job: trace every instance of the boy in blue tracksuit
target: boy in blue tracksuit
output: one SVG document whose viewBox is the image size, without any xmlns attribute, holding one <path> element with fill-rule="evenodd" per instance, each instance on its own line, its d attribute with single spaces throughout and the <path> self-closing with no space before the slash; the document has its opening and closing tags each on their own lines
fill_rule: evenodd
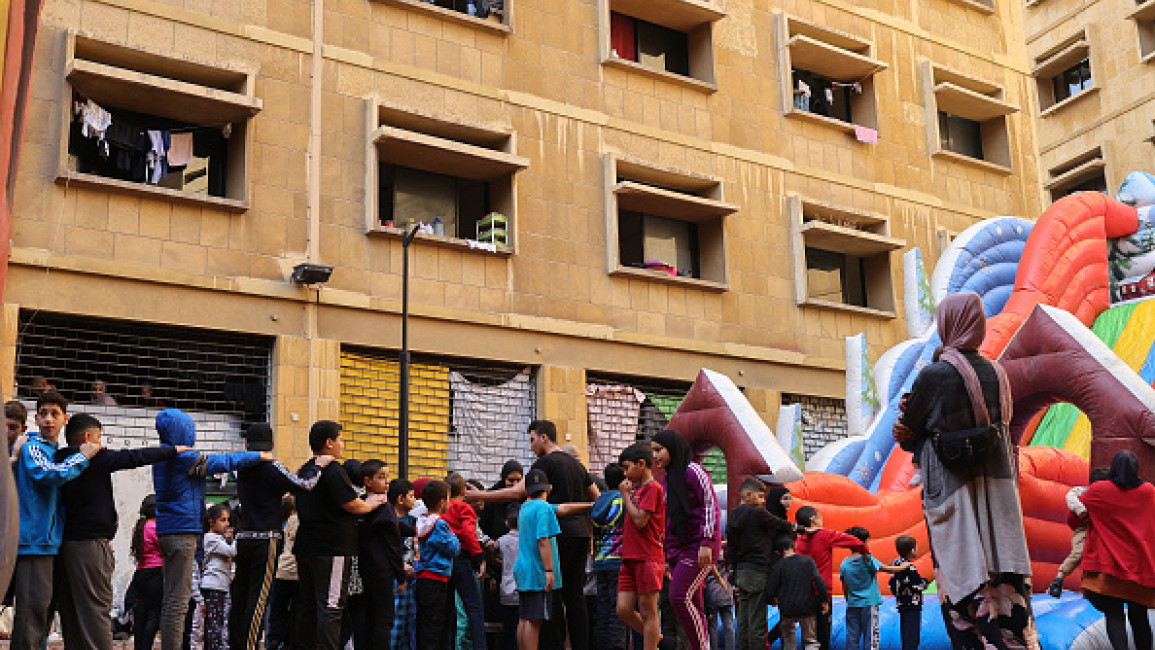
<svg viewBox="0 0 1155 650">
<path fill-rule="evenodd" d="M 448 588 L 454 560 L 460 549 L 460 542 L 447 523 L 442 518 L 448 503 L 449 487 L 444 481 L 434 480 L 427 482 L 422 491 L 422 498 L 427 508 L 427 515 L 417 518 L 418 558 L 415 568 L 416 576 L 417 623 L 416 627 L 417 647 L 433 649 L 440 646 L 442 626 L 453 623 L 444 621 L 445 604 L 449 593 Z"/>
<path fill-rule="evenodd" d="M 59 497 L 60 486 L 80 475 L 89 465 L 89 459 L 102 449 L 100 443 L 84 443 L 78 452 L 55 462 L 58 437 L 67 421 L 67 400 L 55 391 L 46 391 L 38 398 L 35 419 L 40 431 L 30 433 L 19 453 L 14 469 L 20 512 L 19 544 L 14 578 L 15 615 L 10 647 L 14 650 L 32 650 L 39 647 L 47 633 L 48 613 L 53 594 L 53 565 L 62 541 L 64 518 Z"/>
<path fill-rule="evenodd" d="M 268 452 L 241 452 L 209 455 L 195 451 L 187 451 L 153 466 L 153 478 L 157 510 L 156 530 L 163 561 L 163 600 L 160 629 L 162 650 L 180 650 L 183 641 L 184 623 L 191 591 L 192 571 L 198 540 L 203 533 L 203 515 L 207 476 L 234 471 L 273 458 Z M 156 426 L 162 445 L 195 447 L 195 425 L 191 417 L 179 409 L 165 409 L 157 415 Z"/>
</svg>

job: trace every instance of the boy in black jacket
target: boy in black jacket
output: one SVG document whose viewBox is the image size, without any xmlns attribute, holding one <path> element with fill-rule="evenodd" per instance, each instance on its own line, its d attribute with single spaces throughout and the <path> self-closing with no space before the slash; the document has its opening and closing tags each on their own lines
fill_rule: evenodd
<svg viewBox="0 0 1155 650">
<path fill-rule="evenodd" d="M 794 540 L 787 536 L 780 536 L 775 543 L 775 550 L 783 556 L 771 570 L 767 580 L 766 590 L 767 596 L 777 600 L 780 615 L 782 650 L 796 650 L 795 624 L 801 626 L 804 650 L 816 650 L 820 647 L 817 637 L 816 622 L 817 614 L 828 612 L 829 600 L 827 586 L 820 575 L 813 559 L 806 555 L 796 554 L 794 550 Z"/>
<path fill-rule="evenodd" d="M 767 575 L 776 559 L 774 541 L 781 535 L 791 536 L 800 527 L 769 512 L 766 507 L 767 487 L 759 478 L 751 477 L 744 480 L 739 489 L 741 504 L 730 512 L 726 529 L 728 556 L 738 594 L 737 646 L 741 650 L 763 650 L 767 642 L 766 597 L 765 591 Z"/>
<path fill-rule="evenodd" d="M 277 461 L 265 462 L 237 470 L 237 488 L 242 514 L 236 537 L 235 576 L 230 588 L 231 610 L 229 617 L 229 647 L 233 650 L 255 650 L 263 628 L 264 614 L 277 568 L 278 554 L 277 548 L 282 536 L 282 499 L 287 492 L 297 493 L 312 490 L 320 479 L 322 469 L 332 460 L 332 456 L 320 455 L 306 476 L 299 476 Z M 267 423 L 253 423 L 245 433 L 247 451 L 268 452 L 273 451 L 273 431 Z"/>
<path fill-rule="evenodd" d="M 364 589 L 365 607 L 364 625 L 353 634 L 356 650 L 390 647 L 394 616 L 394 589 L 402 590 L 406 588 L 402 538 L 396 513 L 393 507 L 384 506 L 360 517 L 358 526 L 359 564 Z M 388 495 L 390 486 L 389 467 L 381 460 L 368 460 L 361 464 L 361 476 L 368 495 Z"/>
<path fill-rule="evenodd" d="M 159 446 L 150 448 L 115 450 L 104 448 L 91 458 L 87 470 L 60 488 L 65 521 L 62 546 L 56 560 L 55 589 L 66 646 L 98 650 L 111 650 L 113 641 L 110 614 L 113 597 L 111 581 L 114 563 L 110 541 L 116 534 L 118 523 L 111 478 L 113 472 L 137 468 L 173 458 L 190 447 Z M 81 445 L 87 442 L 99 444 L 102 434 L 102 423 L 91 415 L 80 413 L 71 417 L 65 428 L 65 441 L 68 446 L 57 451 L 58 461 L 77 453 Z"/>
</svg>

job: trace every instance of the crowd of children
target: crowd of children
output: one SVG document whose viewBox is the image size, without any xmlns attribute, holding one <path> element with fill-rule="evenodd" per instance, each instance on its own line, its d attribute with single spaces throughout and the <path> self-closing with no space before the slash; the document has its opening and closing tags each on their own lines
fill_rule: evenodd
<svg viewBox="0 0 1155 650">
<path fill-rule="evenodd" d="M 11 648 L 32 650 L 43 641 L 53 611 L 59 611 L 66 647 L 111 649 L 112 539 L 117 527 L 111 473 L 152 464 L 155 493 L 144 500 L 132 539 L 135 648 L 151 648 L 158 633 L 164 650 L 188 647 L 189 639 L 206 650 L 269 648 L 470 648 L 486 650 L 487 622 L 500 621 L 499 643 L 509 648 L 557 647 L 545 633 L 567 635 L 569 647 L 654 650 L 680 640 L 693 650 L 712 648 L 761 650 L 780 636 L 784 650 L 796 648 L 797 627 L 806 649 L 829 648 L 832 547 L 851 549 L 839 572 L 847 598 L 847 648 L 878 648 L 879 571 L 892 574 L 890 586 L 899 599 L 904 650 L 917 649 L 921 593 L 927 584 L 910 563 L 916 553 L 914 538 L 899 537 L 894 564 L 883 564 L 868 551 L 869 532 L 859 526 L 842 533 L 825 529 L 818 510 L 803 506 L 789 522 L 790 492 L 750 477 L 740 487 L 741 504 L 729 514 L 727 559 L 722 558 L 721 510 L 712 483 L 681 434 L 667 430 L 625 449 L 597 478 L 559 447 L 552 422 L 534 421 L 530 444 L 540 460 L 526 473 L 517 462 L 506 463 L 500 484 L 487 492 L 468 486 L 463 476 L 452 473 L 443 480 L 395 480 L 382 460 L 345 461 L 341 425 L 322 419 L 308 433 L 313 457 L 294 473 L 273 459 L 272 429 L 260 423 L 248 427 L 245 452 L 212 455 L 197 451 L 193 418 L 173 408 L 157 415 L 158 447 L 127 450 L 104 449 L 100 420 L 85 414 L 67 415 L 68 402 L 55 391 L 44 391 L 36 403 L 37 432 L 23 432 L 24 408 L 16 401 L 6 405 L 10 452 L 21 497 L 20 547 L 12 593 L 16 606 Z M 236 471 L 239 504 L 205 506 L 206 477 Z M 594 616 L 577 611 L 567 593 L 589 596 Z M 768 638 L 766 604 L 777 604 L 781 620 Z"/>
</svg>

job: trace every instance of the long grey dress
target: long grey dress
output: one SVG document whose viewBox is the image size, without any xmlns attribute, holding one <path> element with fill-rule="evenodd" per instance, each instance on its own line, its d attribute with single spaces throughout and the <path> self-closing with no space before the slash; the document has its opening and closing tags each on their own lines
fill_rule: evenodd
<svg viewBox="0 0 1155 650">
<path fill-rule="evenodd" d="M 1026 541 L 1018 484 L 1017 451 L 1005 434 L 996 453 L 990 454 L 984 465 L 963 476 L 951 472 L 941 464 L 929 439 L 931 432 L 966 429 L 976 426 L 973 410 L 962 378 L 950 363 L 938 362 L 926 367 L 914 382 L 903 421 L 918 438 L 925 440 L 921 459 L 923 471 L 923 504 L 936 564 L 940 589 L 953 603 L 973 594 L 994 577 L 1002 574 L 1031 575 L 1030 559 Z M 972 350 L 964 354 L 976 369 L 992 422 L 1001 421 L 997 376 L 991 363 Z"/>
</svg>

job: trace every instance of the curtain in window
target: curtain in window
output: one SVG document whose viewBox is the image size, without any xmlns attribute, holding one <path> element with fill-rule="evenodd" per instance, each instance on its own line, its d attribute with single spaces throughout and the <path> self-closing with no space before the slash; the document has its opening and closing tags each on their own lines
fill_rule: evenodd
<svg viewBox="0 0 1155 650">
<path fill-rule="evenodd" d="M 595 472 L 599 472 L 608 464 L 617 461 L 618 454 L 626 447 L 635 441 L 638 430 L 640 409 L 645 397 L 642 392 L 631 386 L 587 384 L 587 409 L 589 433 L 589 468 Z"/>
<path fill-rule="evenodd" d="M 528 443 L 527 428 L 535 413 L 535 387 L 532 373 L 525 370 L 499 386 L 472 382 L 460 373 L 453 370 L 449 375 L 453 398 L 453 424 L 457 435 L 450 438 L 449 449 L 449 469 L 461 472 L 468 478 L 478 478 L 486 487 L 499 478 L 501 468 L 506 460 L 514 459 L 522 462 L 527 471 L 535 459 Z"/>
<path fill-rule="evenodd" d="M 611 12 L 611 47 L 618 57 L 632 61 L 637 61 L 636 22 L 634 18 L 619 13 Z"/>
</svg>

